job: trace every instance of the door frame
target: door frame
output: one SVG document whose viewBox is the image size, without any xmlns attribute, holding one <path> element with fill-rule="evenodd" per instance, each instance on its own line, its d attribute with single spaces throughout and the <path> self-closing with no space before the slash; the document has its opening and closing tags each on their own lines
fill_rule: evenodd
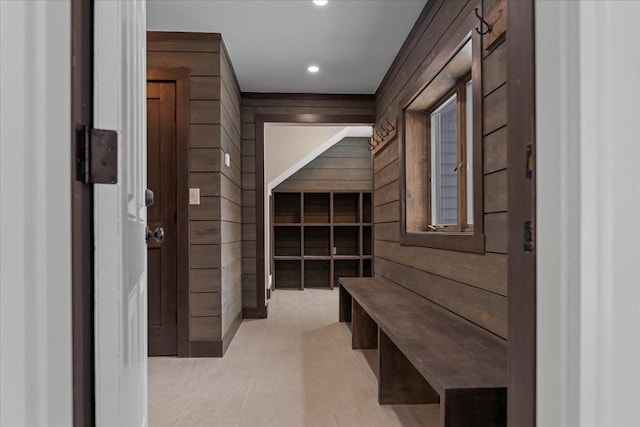
<svg viewBox="0 0 640 427">
<path fill-rule="evenodd" d="M 265 261 L 265 198 L 264 169 L 265 165 L 264 128 L 265 123 L 287 123 L 310 124 L 357 124 L 371 126 L 375 125 L 375 115 L 348 115 L 326 114 L 255 114 L 255 136 L 256 144 L 255 148 L 256 160 L 256 267 L 256 308 L 243 308 L 243 314 L 244 318 L 268 318 L 265 280 L 266 276 Z"/>
<path fill-rule="evenodd" d="M 189 144 L 189 103 L 191 70 L 186 67 L 169 68 L 159 67 L 147 67 L 147 82 L 174 82 L 176 86 L 176 206 L 177 217 L 176 274 L 177 330 L 177 357 L 189 357 L 189 254 L 189 203 L 188 180 Z"/>
<path fill-rule="evenodd" d="M 508 51 L 507 55 L 508 85 L 507 89 L 508 141 L 508 293 L 508 334 L 509 350 L 508 425 L 531 427 L 536 426 L 536 325 L 537 293 L 535 232 L 536 228 L 536 202 L 535 131 L 536 125 L 534 0 L 508 2 L 507 13 L 507 35 Z M 525 251 L 525 225 L 530 222 L 531 246 Z"/>
<path fill-rule="evenodd" d="M 94 289 L 95 285 L 94 270 L 94 192 L 92 184 L 86 184 L 79 179 L 76 164 L 78 157 L 78 138 L 83 131 L 93 127 L 93 90 L 94 61 L 93 57 L 94 41 L 94 0 L 72 0 L 71 5 L 71 40 L 72 60 L 70 64 L 71 72 L 71 137 L 70 141 L 71 167 L 71 237 L 72 259 L 71 267 L 72 311 L 73 397 L 73 426 L 93 425 L 95 421 L 95 372 Z"/>
</svg>

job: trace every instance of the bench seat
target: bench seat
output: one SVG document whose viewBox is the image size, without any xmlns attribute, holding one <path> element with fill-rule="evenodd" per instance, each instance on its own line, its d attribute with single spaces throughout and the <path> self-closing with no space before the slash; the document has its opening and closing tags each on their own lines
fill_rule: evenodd
<svg viewBox="0 0 640 427">
<path fill-rule="evenodd" d="M 379 348 L 379 403 L 384 404 L 403 404 L 440 403 L 440 418 L 442 426 L 493 426 L 506 425 L 507 347 L 505 341 L 405 288 L 379 278 L 340 278 L 340 321 L 351 322 L 353 348 Z"/>
</svg>

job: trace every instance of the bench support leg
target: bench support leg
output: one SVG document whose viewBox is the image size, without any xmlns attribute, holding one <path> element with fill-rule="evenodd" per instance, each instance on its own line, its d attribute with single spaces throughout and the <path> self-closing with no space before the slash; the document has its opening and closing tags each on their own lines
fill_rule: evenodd
<svg viewBox="0 0 640 427">
<path fill-rule="evenodd" d="M 339 287 L 339 322 L 351 322 L 352 300 L 351 296 L 341 284 Z"/>
<path fill-rule="evenodd" d="M 485 389 L 472 389 L 446 390 L 444 400 L 441 404 L 440 411 L 441 426 L 448 427 L 460 427 L 491 426 L 501 427 L 507 425 L 506 392 L 506 388 L 489 388 Z"/>
<path fill-rule="evenodd" d="M 439 396 L 424 378 L 384 332 L 380 328 L 379 335 L 379 386 L 378 399 L 380 404 L 431 404 L 439 402 Z"/>
<path fill-rule="evenodd" d="M 366 312 L 354 298 L 352 301 L 352 349 L 374 349 L 378 348 L 378 326 L 370 316 Z"/>
</svg>

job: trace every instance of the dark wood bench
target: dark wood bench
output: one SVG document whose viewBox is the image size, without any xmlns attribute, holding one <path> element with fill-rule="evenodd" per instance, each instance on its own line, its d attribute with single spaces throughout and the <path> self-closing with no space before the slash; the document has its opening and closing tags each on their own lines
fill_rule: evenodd
<svg viewBox="0 0 640 427">
<path fill-rule="evenodd" d="M 372 278 L 340 278 L 340 305 L 339 318 L 340 322 L 351 322 L 353 349 L 378 349 L 379 377 L 379 404 L 423 404 L 440 403 L 440 426 L 506 426 L 507 346 L 505 341 L 474 325 L 404 288 L 382 279 Z"/>
</svg>

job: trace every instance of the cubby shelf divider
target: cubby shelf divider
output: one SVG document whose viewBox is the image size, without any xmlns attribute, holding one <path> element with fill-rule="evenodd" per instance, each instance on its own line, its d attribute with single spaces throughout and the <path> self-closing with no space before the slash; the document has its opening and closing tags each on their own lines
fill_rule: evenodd
<svg viewBox="0 0 640 427">
<path fill-rule="evenodd" d="M 280 192 L 276 190 L 273 194 L 271 234 L 275 289 L 303 289 L 307 287 L 333 289 L 338 283 L 339 277 L 369 277 L 372 273 L 372 246 L 373 238 L 371 192 Z"/>
</svg>

